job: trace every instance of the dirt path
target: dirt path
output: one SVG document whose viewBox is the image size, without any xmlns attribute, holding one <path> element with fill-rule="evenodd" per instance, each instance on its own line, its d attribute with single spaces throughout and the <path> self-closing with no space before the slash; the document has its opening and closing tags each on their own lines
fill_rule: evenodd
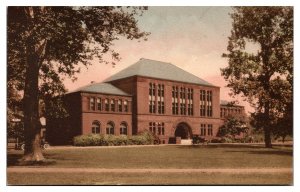
<svg viewBox="0 0 300 192">
<path fill-rule="evenodd" d="M 29 168 L 11 167 L 6 169 L 9 174 L 14 172 L 21 173 L 29 173 L 27 172 L 39 173 L 43 172 L 44 173 L 234 173 L 239 174 L 262 173 L 292 173 L 294 169 L 288 168 L 248 168 L 226 169 L 113 169 L 93 168 Z"/>
</svg>

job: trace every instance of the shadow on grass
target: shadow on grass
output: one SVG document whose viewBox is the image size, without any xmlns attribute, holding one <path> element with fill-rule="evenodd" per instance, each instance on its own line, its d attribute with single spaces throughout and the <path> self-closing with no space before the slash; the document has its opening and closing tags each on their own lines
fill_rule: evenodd
<svg viewBox="0 0 300 192">
<path fill-rule="evenodd" d="M 22 155 L 22 154 L 8 154 L 7 157 L 7 164 L 8 168 L 10 166 L 17 166 L 18 164 L 18 160 L 21 159 Z"/>
<path fill-rule="evenodd" d="M 21 157 L 22 159 L 23 154 L 8 154 L 7 157 L 7 167 L 16 166 L 45 166 L 52 165 L 56 164 L 56 161 L 54 159 L 50 159 L 46 157 L 47 159 L 43 161 L 39 162 L 36 162 L 32 161 L 28 162 L 20 161 Z"/>
<path fill-rule="evenodd" d="M 186 145 L 178 146 L 177 144 L 176 148 L 187 149 L 195 149 L 200 148 L 198 149 L 204 148 L 202 149 L 217 148 L 224 149 L 224 152 L 233 153 L 244 153 L 262 155 L 272 155 L 289 156 L 293 156 L 293 150 L 291 149 L 285 149 L 271 148 L 269 149 L 264 147 L 264 146 L 252 145 L 248 145 L 228 144 L 224 145 L 220 144 L 204 145 L 199 144 L 201 145 Z M 242 149 L 240 150 L 229 150 L 231 149 Z"/>
<path fill-rule="evenodd" d="M 203 144 L 205 145 L 199 144 L 201 145 L 176 145 L 177 148 L 187 148 L 185 149 L 192 148 L 247 148 L 254 149 L 252 148 L 259 149 L 265 149 L 265 147 L 260 145 L 246 145 L 230 144 L 207 144 L 209 145 Z"/>
<path fill-rule="evenodd" d="M 237 153 L 235 152 L 246 153 L 252 154 L 265 155 L 278 155 L 283 156 L 281 155 L 286 156 L 293 156 L 293 152 L 291 151 L 281 151 L 275 150 L 277 151 L 273 150 L 275 151 L 245 151 L 241 150 L 239 151 L 224 151 L 226 152 Z"/>
</svg>

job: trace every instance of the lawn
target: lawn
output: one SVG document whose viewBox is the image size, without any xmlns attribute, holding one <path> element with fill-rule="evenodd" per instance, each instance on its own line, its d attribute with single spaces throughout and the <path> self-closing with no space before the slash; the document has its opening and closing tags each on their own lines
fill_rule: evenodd
<svg viewBox="0 0 300 192">
<path fill-rule="evenodd" d="M 168 169 L 172 168 L 183 169 L 233 168 L 231 169 L 248 168 L 291 168 L 293 163 L 293 152 L 291 147 L 275 147 L 272 149 L 266 149 L 261 146 L 243 145 L 209 145 L 191 146 L 168 145 L 164 146 L 119 147 L 115 148 L 102 147 L 92 148 L 78 148 L 74 147 L 61 149 L 55 148 L 44 151 L 45 157 L 49 159 L 50 163 L 39 166 L 50 168 L 83 168 L 132 169 L 136 168 L 143 169 L 155 169 L 159 168 Z M 224 174 L 208 173 L 186 173 L 182 174 L 176 173 L 163 173 L 165 174 L 151 173 L 144 174 L 142 173 L 124 173 L 120 174 L 112 173 L 105 173 L 105 178 L 103 175 L 94 173 L 74 174 L 67 173 L 63 174 L 44 173 L 32 173 L 32 177 L 23 178 L 21 173 L 8 174 L 8 183 L 11 184 L 125 184 L 226 184 L 292 184 L 292 174 L 267 174 L 263 173 L 255 174 L 232 174 L 228 173 Z M 8 152 L 8 167 L 17 166 L 16 160 L 21 157 L 22 152 L 13 150 Z"/>
<path fill-rule="evenodd" d="M 8 174 L 8 183 L 14 185 L 90 185 L 287 185 L 292 183 L 293 174 L 232 174 L 228 173 L 224 174 L 212 173 L 158 173 L 146 173 L 148 174 L 140 173 L 107 173 L 103 174 L 91 173 L 82 173 L 78 174 L 70 173 L 62 173 L 58 174 L 54 173 L 30 173 L 25 176 L 21 173 Z"/>
</svg>

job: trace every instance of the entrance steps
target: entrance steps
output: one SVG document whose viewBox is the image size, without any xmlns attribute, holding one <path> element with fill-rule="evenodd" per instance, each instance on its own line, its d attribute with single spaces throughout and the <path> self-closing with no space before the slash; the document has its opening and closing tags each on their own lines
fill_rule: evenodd
<svg viewBox="0 0 300 192">
<path fill-rule="evenodd" d="M 192 139 L 181 139 L 181 144 L 184 145 L 192 145 Z"/>
</svg>

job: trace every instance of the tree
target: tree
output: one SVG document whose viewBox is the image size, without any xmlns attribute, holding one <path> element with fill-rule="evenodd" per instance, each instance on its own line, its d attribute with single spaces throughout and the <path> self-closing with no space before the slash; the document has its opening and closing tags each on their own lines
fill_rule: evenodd
<svg viewBox="0 0 300 192">
<path fill-rule="evenodd" d="M 289 106 L 292 106 L 293 100 L 293 7 L 234 7 L 231 16 L 233 20 L 231 35 L 228 42 L 227 53 L 223 54 L 223 57 L 228 58 L 228 62 L 229 66 L 221 69 L 221 73 L 224 77 L 228 84 L 234 94 L 241 94 L 256 109 L 252 116 L 257 122 L 257 126 L 264 130 L 265 144 L 266 147 L 272 147 L 271 140 L 271 133 L 279 118 L 292 117 L 292 111 Z M 257 50 L 249 48 L 249 47 L 257 47 Z M 288 119 L 292 122 L 292 118 Z"/>
<path fill-rule="evenodd" d="M 247 133 L 248 129 L 247 124 L 244 118 L 242 117 L 238 118 L 234 117 L 228 117 L 225 121 L 224 123 L 225 124 L 220 127 L 217 135 L 220 137 L 231 136 L 234 138 L 242 133 Z"/>
<path fill-rule="evenodd" d="M 98 59 L 99 63 L 110 63 L 103 58 L 105 54 L 110 54 L 113 60 L 111 63 L 114 65 L 120 58 L 119 54 L 111 48 L 114 40 L 118 40 L 119 36 L 124 36 L 129 40 L 145 38 L 149 33 L 143 32 L 138 28 L 136 16 L 141 15 L 146 8 L 144 7 L 71 7 L 8 7 L 7 27 L 8 61 L 8 82 L 15 82 L 15 87 L 24 92 L 23 100 L 25 140 L 25 149 L 22 161 L 40 161 L 44 160 L 40 147 L 39 100 L 59 95 L 65 92 L 65 88 L 62 83 L 64 78 L 69 78 L 76 79 L 76 75 L 80 70 L 80 66 L 89 66 L 92 59 Z"/>
</svg>

